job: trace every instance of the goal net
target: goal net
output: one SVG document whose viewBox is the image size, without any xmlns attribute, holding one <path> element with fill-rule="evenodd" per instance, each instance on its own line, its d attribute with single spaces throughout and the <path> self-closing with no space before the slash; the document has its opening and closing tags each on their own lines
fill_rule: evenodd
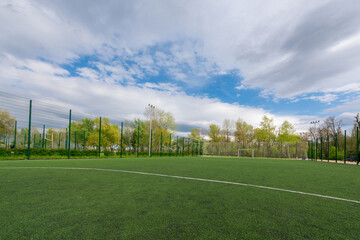
<svg viewBox="0 0 360 240">
<path fill-rule="evenodd" d="M 251 152 L 251 157 L 254 158 L 254 149 L 238 149 L 238 157 L 240 157 L 240 153 L 242 152 L 247 153 L 247 152 Z M 245 154 L 244 155 L 245 157 Z"/>
</svg>

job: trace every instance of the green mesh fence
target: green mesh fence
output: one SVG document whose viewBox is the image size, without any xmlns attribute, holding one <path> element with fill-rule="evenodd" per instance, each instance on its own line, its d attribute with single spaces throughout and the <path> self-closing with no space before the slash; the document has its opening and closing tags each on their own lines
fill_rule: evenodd
<svg viewBox="0 0 360 240">
<path fill-rule="evenodd" d="M 221 142 L 217 143 L 177 136 L 174 131 L 160 121 L 152 120 L 150 129 L 150 119 L 136 119 L 132 121 L 127 121 L 123 119 L 114 119 L 103 116 L 97 116 L 86 113 L 78 109 L 72 109 L 68 106 L 61 106 L 50 101 L 33 100 L 0 91 L 0 159 L 74 158 L 137 157 L 165 157 L 211 155 L 226 156 L 254 157 L 273 158 L 291 158 L 350 163 L 359 163 L 359 145 L 358 128 L 354 128 L 350 133 L 340 132 L 334 135 L 327 135 L 311 141 L 287 142 L 252 142 L 248 143 L 228 142 Z"/>
<path fill-rule="evenodd" d="M 31 100 L 16 95 L 0 92 L 0 111 L 1 115 L 0 142 L 0 159 L 25 159 L 54 158 L 78 158 L 133 157 L 153 157 L 194 156 L 203 153 L 198 151 L 199 145 L 197 140 L 176 136 L 174 131 L 167 128 L 156 121 L 152 119 L 152 127 L 150 132 L 150 121 L 141 119 L 130 121 L 112 119 L 105 116 L 96 116 L 74 109 L 70 110 L 69 107 L 57 105 L 49 101 Z"/>
</svg>

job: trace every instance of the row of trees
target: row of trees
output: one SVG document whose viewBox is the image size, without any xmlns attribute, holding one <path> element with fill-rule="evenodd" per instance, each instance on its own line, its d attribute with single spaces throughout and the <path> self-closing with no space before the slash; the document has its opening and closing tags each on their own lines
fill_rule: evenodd
<svg viewBox="0 0 360 240">
<path fill-rule="evenodd" d="M 354 117 L 355 119 L 353 127 L 350 131 L 344 131 L 342 128 L 343 125 L 342 120 L 338 120 L 333 115 L 328 117 L 317 126 L 313 126 L 309 128 L 308 132 L 302 134 L 303 139 L 311 139 L 312 144 L 318 143 L 319 144 L 327 142 L 329 139 L 330 150 L 330 156 L 335 154 L 336 150 L 340 160 L 343 156 L 344 158 L 345 142 L 346 142 L 347 155 L 356 156 L 357 147 L 358 141 L 357 130 L 360 125 L 359 114 Z M 319 152 L 319 148 L 317 151 L 317 157 L 320 156 Z"/>
<path fill-rule="evenodd" d="M 274 123 L 274 119 L 264 115 L 261 122 L 259 127 L 255 128 L 250 124 L 240 119 L 234 122 L 234 121 L 229 119 L 225 119 L 221 128 L 219 125 L 213 124 L 210 125 L 207 134 L 211 142 L 244 142 L 248 143 L 257 141 L 258 142 L 269 142 L 273 141 L 284 142 L 295 142 L 301 140 L 300 136 L 296 135 L 296 131 L 293 124 L 288 121 L 284 121 L 281 126 L 277 129 Z M 200 129 L 192 129 L 190 136 L 194 138 L 201 138 L 201 134 Z"/>
</svg>

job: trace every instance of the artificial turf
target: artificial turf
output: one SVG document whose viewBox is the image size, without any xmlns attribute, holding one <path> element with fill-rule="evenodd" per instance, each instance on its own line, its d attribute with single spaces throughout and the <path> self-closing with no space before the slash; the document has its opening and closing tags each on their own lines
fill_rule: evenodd
<svg viewBox="0 0 360 240">
<path fill-rule="evenodd" d="M 228 181 L 275 187 L 350 199 L 360 201 L 360 167 L 317 162 L 290 160 L 188 157 L 165 158 L 117 159 L 0 161 L 0 239 L 304 239 L 358 239 L 360 235 L 360 204 L 279 191 L 242 186 L 128 173 L 84 170 L 48 169 L 24 169 L 7 167 L 60 167 L 117 169 Z"/>
</svg>

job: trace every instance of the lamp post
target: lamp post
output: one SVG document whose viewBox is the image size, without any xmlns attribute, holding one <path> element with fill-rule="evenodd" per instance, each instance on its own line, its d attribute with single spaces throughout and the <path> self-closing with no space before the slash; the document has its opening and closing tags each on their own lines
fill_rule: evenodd
<svg viewBox="0 0 360 240">
<path fill-rule="evenodd" d="M 315 161 L 317 161 L 317 129 L 316 124 L 320 122 L 319 120 L 314 120 L 316 121 L 312 121 L 309 123 L 314 124 L 315 131 L 314 132 L 315 152 Z"/>
<path fill-rule="evenodd" d="M 150 127 L 149 142 L 149 157 L 151 157 L 151 153 L 152 137 L 152 119 L 155 107 L 156 106 L 154 106 L 150 104 L 148 104 L 148 106 L 150 109 Z"/>
</svg>

